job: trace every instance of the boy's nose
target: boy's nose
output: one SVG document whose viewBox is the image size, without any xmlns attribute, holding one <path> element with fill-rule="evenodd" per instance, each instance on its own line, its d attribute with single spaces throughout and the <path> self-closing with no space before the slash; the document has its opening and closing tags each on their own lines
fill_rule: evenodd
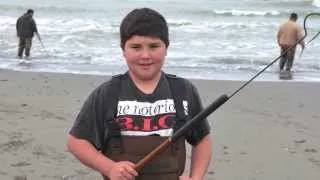
<svg viewBox="0 0 320 180">
<path fill-rule="evenodd" d="M 149 58 L 150 56 L 150 50 L 146 48 L 145 48 L 141 50 L 141 57 L 144 58 Z"/>
</svg>

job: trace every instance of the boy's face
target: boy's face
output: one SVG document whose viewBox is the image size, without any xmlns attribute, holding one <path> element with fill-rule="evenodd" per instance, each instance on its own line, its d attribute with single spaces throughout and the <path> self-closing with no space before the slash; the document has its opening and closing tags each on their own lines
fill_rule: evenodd
<svg viewBox="0 0 320 180">
<path fill-rule="evenodd" d="M 133 79 L 146 80 L 153 80 L 161 75 L 161 69 L 163 65 L 165 57 L 167 53 L 167 49 L 165 43 L 157 37 L 143 36 L 134 35 L 124 43 L 123 56 L 125 57 L 127 64 L 129 68 L 129 72 Z"/>
</svg>

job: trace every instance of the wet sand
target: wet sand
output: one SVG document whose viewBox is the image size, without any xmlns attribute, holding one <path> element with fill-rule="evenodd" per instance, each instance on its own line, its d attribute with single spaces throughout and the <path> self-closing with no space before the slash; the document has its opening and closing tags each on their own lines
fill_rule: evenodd
<svg viewBox="0 0 320 180">
<path fill-rule="evenodd" d="M 208 117 L 212 127 L 212 136 L 214 140 L 214 158 L 205 179 L 244 180 L 254 179 L 263 180 L 299 180 L 303 179 L 312 180 L 318 180 L 320 176 L 320 110 L 319 106 L 320 98 L 319 93 L 320 83 L 282 81 L 284 82 L 254 82 L 248 86 Z M 85 167 L 66 150 L 66 140 L 67 134 L 82 104 L 90 92 L 101 83 L 110 78 L 105 76 L 98 76 L 63 74 L 19 72 L 0 70 L 0 179 L 7 180 L 15 179 L 44 180 L 69 179 L 67 180 L 102 179 L 98 173 Z M 244 82 L 220 81 L 192 80 L 198 88 L 205 106 L 209 104 L 222 94 L 231 94 Z"/>
</svg>

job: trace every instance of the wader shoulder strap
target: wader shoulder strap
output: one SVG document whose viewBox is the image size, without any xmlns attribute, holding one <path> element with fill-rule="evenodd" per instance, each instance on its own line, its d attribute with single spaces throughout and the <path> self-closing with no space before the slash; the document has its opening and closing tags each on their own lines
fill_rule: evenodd
<svg viewBox="0 0 320 180">
<path fill-rule="evenodd" d="M 188 88 L 187 89 L 185 80 L 175 75 L 170 74 L 166 74 L 170 87 L 174 101 L 176 112 L 177 120 L 178 120 L 176 125 L 175 128 L 176 130 L 180 128 L 185 122 L 188 115 L 187 109 L 184 108 L 184 104 L 183 104 L 185 99 L 186 101 Z M 188 105 L 186 104 L 185 104 L 186 107 Z"/>
<path fill-rule="evenodd" d="M 106 94 L 106 99 L 108 103 L 107 104 L 107 120 L 111 120 L 109 119 L 115 117 L 117 108 L 117 106 L 119 98 L 119 94 L 121 87 L 121 77 L 124 75 L 120 74 L 118 75 L 112 76 L 111 80 L 110 81 L 110 85 L 108 90 Z"/>
<path fill-rule="evenodd" d="M 110 136 L 120 136 L 120 130 L 116 123 L 112 123 L 113 118 L 116 116 L 117 111 L 117 107 L 119 98 L 119 94 L 121 87 L 121 79 L 123 75 L 124 74 L 120 74 L 118 75 L 112 76 L 112 78 L 110 80 L 110 85 L 105 95 L 105 101 L 107 101 L 106 110 L 106 115 L 104 121 L 104 126 L 105 130 L 104 137 L 104 144 Z"/>
</svg>

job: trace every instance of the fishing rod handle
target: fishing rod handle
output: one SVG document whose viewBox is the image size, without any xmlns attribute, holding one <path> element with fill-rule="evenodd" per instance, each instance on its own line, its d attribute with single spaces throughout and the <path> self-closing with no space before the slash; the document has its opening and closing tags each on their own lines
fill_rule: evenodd
<svg viewBox="0 0 320 180">
<path fill-rule="evenodd" d="M 167 139 L 152 151 L 148 154 L 136 164 L 134 168 L 136 171 L 140 171 L 143 167 L 149 163 L 156 157 L 161 153 L 167 149 L 171 143 L 176 141 L 179 138 L 185 134 L 195 123 L 204 119 L 217 109 L 229 99 L 229 97 L 225 94 L 223 95 L 222 95 L 218 98 L 206 108 L 203 110 L 197 115 L 186 123 L 179 129 L 170 137 Z"/>
<path fill-rule="evenodd" d="M 201 121 L 206 118 L 212 113 L 216 110 L 229 99 L 228 95 L 224 94 L 223 94 L 213 102 L 207 107 L 198 114 L 193 118 L 192 119 L 187 121 L 184 125 L 175 132 L 171 137 L 172 142 L 174 142 L 182 136 L 189 130 L 190 130 L 193 125 L 199 121 Z"/>
<path fill-rule="evenodd" d="M 171 143 L 171 139 L 170 137 L 168 138 L 162 143 L 148 154 L 142 159 L 137 163 L 135 165 L 134 169 L 138 172 L 146 165 L 149 163 L 156 157 L 168 148 Z"/>
</svg>

